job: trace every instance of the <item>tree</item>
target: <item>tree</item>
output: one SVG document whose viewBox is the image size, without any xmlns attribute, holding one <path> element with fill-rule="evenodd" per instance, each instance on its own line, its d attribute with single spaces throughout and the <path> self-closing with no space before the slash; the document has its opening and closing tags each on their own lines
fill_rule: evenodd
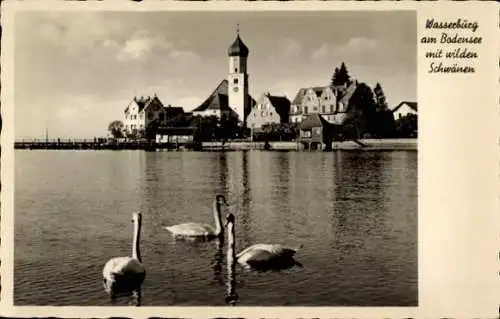
<svg viewBox="0 0 500 319">
<path fill-rule="evenodd" d="M 123 131 L 124 126 L 123 122 L 119 121 L 120 120 L 115 120 L 110 123 L 108 127 L 108 130 L 114 138 L 121 138 L 124 136 Z"/>
<path fill-rule="evenodd" d="M 132 129 L 132 131 L 127 133 L 127 138 L 134 139 L 140 139 L 145 137 L 146 135 L 146 134 L 145 130 L 141 129 Z"/>
<path fill-rule="evenodd" d="M 331 82 L 330 84 L 331 86 L 335 86 L 340 85 L 339 82 L 338 77 L 339 79 L 339 73 L 340 71 L 338 67 L 336 67 L 332 76 Z"/>
<path fill-rule="evenodd" d="M 350 81 L 351 80 L 346 66 L 344 62 L 341 63 L 343 64 L 341 64 L 337 78 L 339 84 L 337 85 L 341 85 L 348 84 Z"/>
<path fill-rule="evenodd" d="M 375 87 L 374 89 L 375 99 L 377 104 L 377 108 L 380 110 L 387 110 L 388 108 L 387 101 L 381 85 L 377 82 Z"/>
</svg>

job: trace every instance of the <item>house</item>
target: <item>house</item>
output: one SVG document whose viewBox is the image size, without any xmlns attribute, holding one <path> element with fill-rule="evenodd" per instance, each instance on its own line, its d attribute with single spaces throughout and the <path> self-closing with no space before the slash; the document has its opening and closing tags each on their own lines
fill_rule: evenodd
<svg viewBox="0 0 500 319">
<path fill-rule="evenodd" d="M 350 83 L 339 86 L 330 86 L 303 88 L 300 89 L 291 103 L 290 122 L 295 123 L 299 123 L 311 114 L 319 114 L 330 123 L 340 125 L 347 119 L 352 111 L 350 107 L 350 100 L 356 90 L 358 83 L 357 81 L 351 81 Z"/>
<path fill-rule="evenodd" d="M 187 127 L 158 127 L 155 132 L 156 134 L 155 139 L 158 144 L 174 143 L 179 144 L 186 144 L 194 142 L 194 138 L 196 127 L 189 126 Z"/>
<path fill-rule="evenodd" d="M 299 137 L 299 143 L 305 146 L 305 148 L 309 150 L 313 148 L 320 149 L 330 149 L 332 144 L 334 134 L 337 126 L 328 122 L 323 116 L 317 113 L 314 113 L 309 115 L 303 120 L 299 123 L 300 134 Z"/>
<path fill-rule="evenodd" d="M 272 95 L 268 92 L 261 95 L 257 102 L 252 108 L 246 122 L 248 128 L 257 131 L 261 130 L 262 126 L 266 124 L 270 124 L 274 123 L 278 124 L 287 123 L 289 119 L 290 106 L 291 102 L 284 96 L 278 96 Z"/>
<path fill-rule="evenodd" d="M 134 97 L 132 101 L 127 106 L 124 111 L 124 129 L 126 133 L 131 133 L 134 131 L 143 131 L 148 127 L 150 123 L 158 121 L 164 121 L 166 118 L 166 114 L 164 106 L 156 94 L 152 97 L 148 96 Z"/>
<path fill-rule="evenodd" d="M 417 102 L 403 101 L 391 110 L 396 120 L 409 114 L 419 115 L 418 114 Z"/>
</svg>

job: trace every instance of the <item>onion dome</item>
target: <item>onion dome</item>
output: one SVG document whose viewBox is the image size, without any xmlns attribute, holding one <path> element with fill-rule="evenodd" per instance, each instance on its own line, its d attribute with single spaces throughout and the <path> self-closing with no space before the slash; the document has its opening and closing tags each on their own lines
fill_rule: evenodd
<svg viewBox="0 0 500 319">
<path fill-rule="evenodd" d="M 228 52 L 229 56 L 248 57 L 249 51 L 247 47 L 243 42 L 238 34 L 235 40 L 229 48 Z"/>
</svg>

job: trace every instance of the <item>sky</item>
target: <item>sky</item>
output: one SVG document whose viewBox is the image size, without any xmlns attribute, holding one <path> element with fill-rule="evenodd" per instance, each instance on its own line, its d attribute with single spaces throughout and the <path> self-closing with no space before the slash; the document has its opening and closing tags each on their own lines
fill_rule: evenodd
<svg viewBox="0 0 500 319">
<path fill-rule="evenodd" d="M 248 66 L 250 94 L 256 99 L 264 92 L 268 91 L 276 95 L 286 95 L 291 101 L 299 89 L 304 87 L 328 85 L 335 67 L 345 62 L 351 77 L 372 87 L 378 82 L 383 86 L 390 108 L 405 100 L 417 101 L 417 28 L 415 11 L 284 11 L 236 12 L 180 11 L 130 12 L 121 11 L 79 12 L 32 11 L 16 13 L 14 74 L 15 88 L 15 139 L 44 137 L 47 128 L 50 138 L 79 138 L 105 136 L 109 122 L 122 118 L 124 109 L 134 96 L 157 94 L 165 105 L 183 106 L 186 112 L 197 107 L 228 74 L 228 47 L 236 37 L 236 24 L 240 25 L 240 36 L 249 49 Z"/>
</svg>

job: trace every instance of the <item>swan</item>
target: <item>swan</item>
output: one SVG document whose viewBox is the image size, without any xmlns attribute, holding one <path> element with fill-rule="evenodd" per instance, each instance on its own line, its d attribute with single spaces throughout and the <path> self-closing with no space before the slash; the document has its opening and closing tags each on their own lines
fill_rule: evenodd
<svg viewBox="0 0 500 319">
<path fill-rule="evenodd" d="M 249 269 L 251 268 L 259 270 L 264 270 L 290 268 L 292 266 L 296 265 L 301 266 L 301 264 L 293 259 L 294 256 L 298 250 L 303 247 L 302 245 L 298 248 L 293 248 L 278 244 L 272 244 L 262 243 L 253 245 L 234 255 L 234 247 L 228 248 L 228 256 L 233 255 L 236 260 L 236 262 L 245 268 Z M 225 226 L 229 234 L 229 242 L 234 243 L 235 232 L 234 227 L 235 219 L 234 215 L 231 213 L 227 215 Z"/>
<path fill-rule="evenodd" d="M 215 229 L 211 225 L 198 223 L 186 223 L 170 226 L 166 226 L 163 228 L 171 233 L 176 237 L 183 237 L 199 239 L 211 239 L 223 236 L 223 228 L 221 218 L 221 206 L 226 204 L 225 197 L 221 195 L 217 195 L 213 205 L 213 210 L 215 221 Z"/>
<path fill-rule="evenodd" d="M 109 260 L 105 265 L 103 269 L 103 282 L 105 291 L 110 294 L 111 299 L 115 299 L 118 293 L 134 293 L 140 301 L 140 287 L 144 281 L 146 274 L 145 268 L 142 264 L 139 245 L 141 225 L 142 225 L 142 217 L 141 213 L 134 213 L 132 219 L 134 226 L 134 230 L 132 250 L 132 257 L 116 257 Z"/>
</svg>

